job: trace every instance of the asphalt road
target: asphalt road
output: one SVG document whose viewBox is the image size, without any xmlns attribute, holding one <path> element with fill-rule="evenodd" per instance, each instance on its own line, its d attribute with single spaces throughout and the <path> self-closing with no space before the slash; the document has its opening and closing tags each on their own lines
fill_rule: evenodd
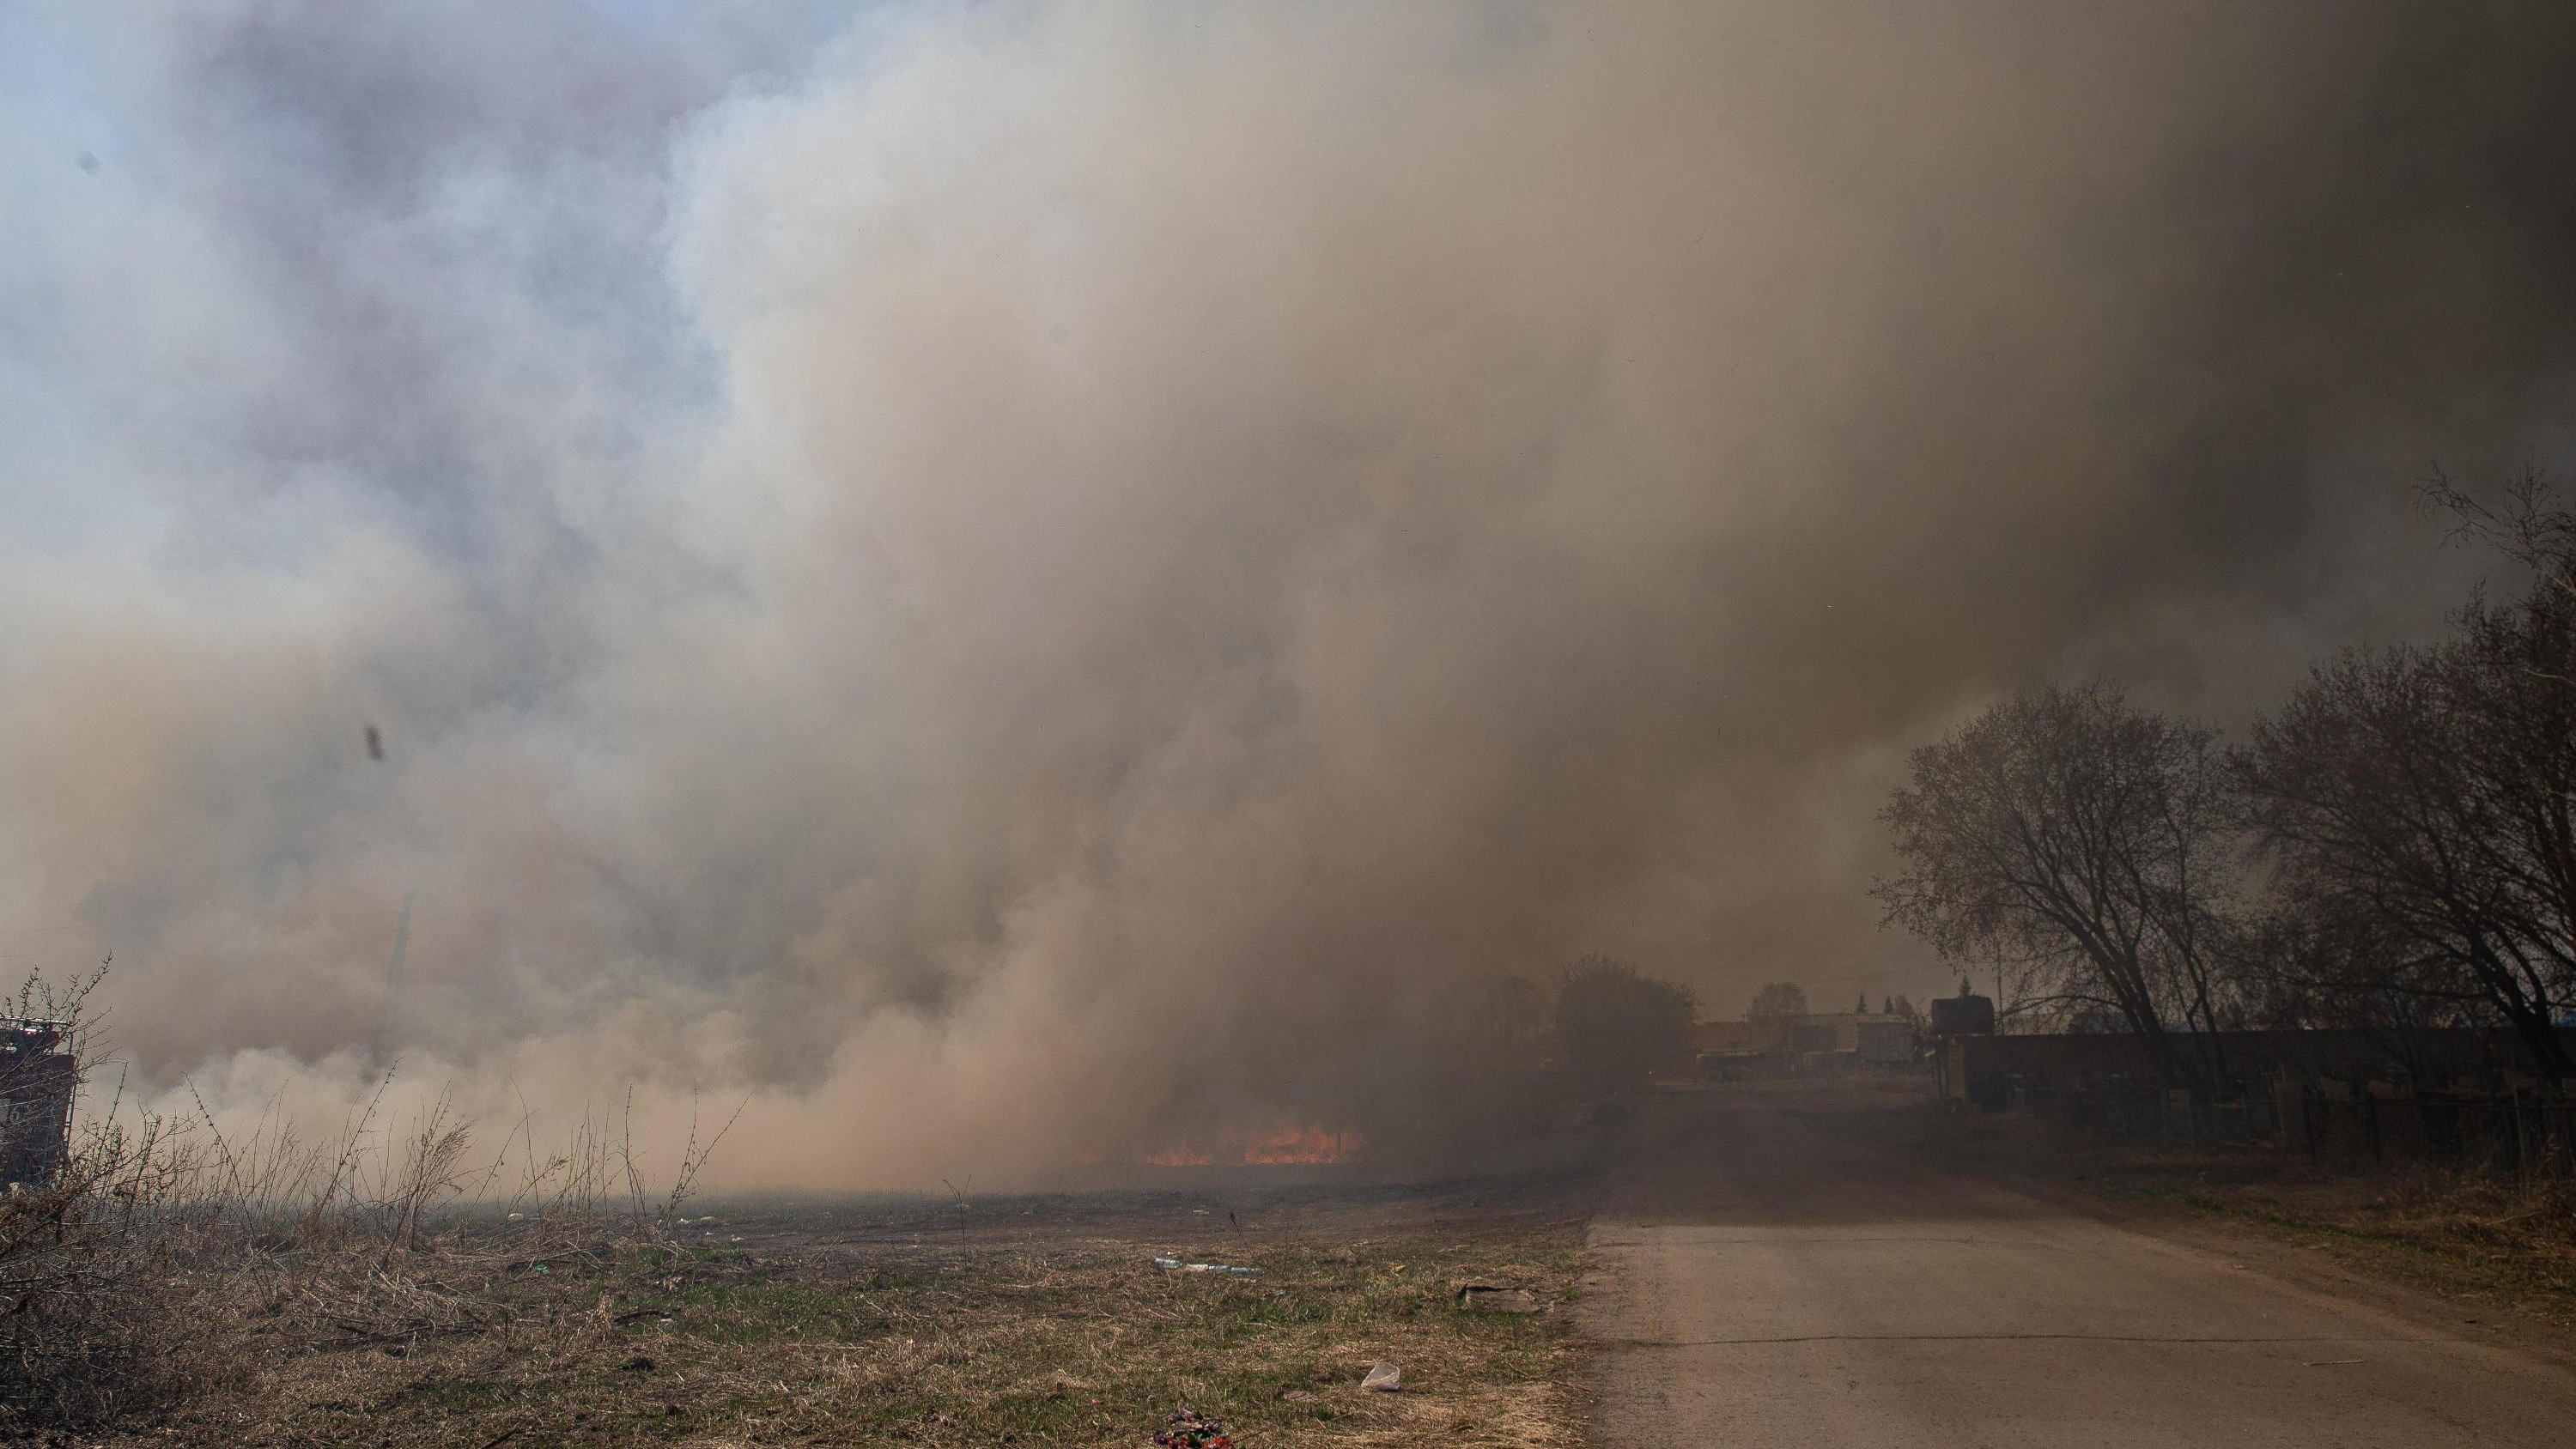
<svg viewBox="0 0 2576 1449">
<path fill-rule="evenodd" d="M 1759 1106 L 1685 1101 L 1657 1110 L 1592 1235 L 1606 1271 L 1588 1296 L 1588 1330 L 1603 1342 L 1594 1443 L 1611 1446 L 1838 1446 L 2116 1448 L 2123 1446 L 2405 1446 L 2576 1445 L 2576 1376 L 2545 1352 L 2508 1346 L 2506 1334 L 2461 1322 L 2468 1309 L 2316 1286 L 2266 1257 L 2264 1246 L 2174 1242 L 2060 1203 L 1929 1170 Z"/>
</svg>

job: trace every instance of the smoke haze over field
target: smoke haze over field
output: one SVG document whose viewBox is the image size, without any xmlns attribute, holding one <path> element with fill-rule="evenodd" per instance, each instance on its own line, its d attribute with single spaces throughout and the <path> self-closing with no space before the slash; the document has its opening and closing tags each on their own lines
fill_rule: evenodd
<svg viewBox="0 0 2576 1449">
<path fill-rule="evenodd" d="M 1732 1011 L 1760 980 L 1805 979 L 1818 1003 L 1940 982 L 1926 955 L 1876 930 L 1877 806 L 1907 747 L 2016 684 L 2109 669 L 2154 700 L 2236 722 L 2332 644 L 2421 633 L 2480 569 L 2411 506 L 2430 462 L 2470 479 L 2565 458 L 2576 335 L 2576 20 L 2561 7 L 2310 4 L 888 5 L 845 29 L 807 6 L 451 2 L 385 15 L 337 5 L 205 0 L 0 20 L 0 146 L 15 224 L 0 236 L 0 928 L 10 961 L 56 966 L 112 945 L 115 1036 L 152 1087 L 193 1076 L 226 1100 L 345 1091 L 380 1033 L 482 1093 L 610 1100 L 624 1083 L 760 1092 L 728 1169 L 739 1181 L 912 1182 L 951 1165 L 1038 1176 L 1083 1152 L 1233 1118 L 1332 1110 L 1376 1081 L 1395 1008 L 1463 977 L 1612 950 Z M 385 960 L 405 890 L 416 892 L 402 999 L 385 1012 Z"/>
</svg>

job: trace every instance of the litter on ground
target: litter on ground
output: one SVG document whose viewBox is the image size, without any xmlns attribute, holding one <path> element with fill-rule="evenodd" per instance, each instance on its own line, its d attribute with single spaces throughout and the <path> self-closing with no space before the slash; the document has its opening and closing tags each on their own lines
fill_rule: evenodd
<svg viewBox="0 0 2576 1449">
<path fill-rule="evenodd" d="M 1259 1270 L 1247 1267 L 1212 1263 L 1193 1263 L 1170 1257 L 1155 1257 L 1152 1261 L 1156 1267 L 1165 1271 L 1200 1273 L 1216 1273 L 1240 1276 L 1258 1276 Z"/>
<path fill-rule="evenodd" d="M 1361 1386 L 1365 1389 L 1389 1392 L 1400 1391 L 1400 1367 L 1390 1362 L 1379 1362 L 1372 1367 L 1363 1378 Z"/>
<path fill-rule="evenodd" d="M 1233 1441 L 1226 1431 L 1221 1421 L 1203 1416 L 1185 1407 L 1171 1416 L 1166 1428 L 1155 1432 L 1151 1442 L 1160 1449 L 1232 1449 Z"/>
</svg>

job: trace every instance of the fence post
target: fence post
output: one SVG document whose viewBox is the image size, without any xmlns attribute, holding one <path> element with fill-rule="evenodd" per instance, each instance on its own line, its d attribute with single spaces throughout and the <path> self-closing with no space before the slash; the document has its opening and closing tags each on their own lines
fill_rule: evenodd
<svg viewBox="0 0 2576 1449">
<path fill-rule="evenodd" d="M 2382 1160 L 2381 1138 L 2376 1095 L 2369 1092 L 2366 1083 L 2360 1095 L 2364 1110 L 2364 1119 L 2366 1135 L 2374 1162 Z"/>
</svg>

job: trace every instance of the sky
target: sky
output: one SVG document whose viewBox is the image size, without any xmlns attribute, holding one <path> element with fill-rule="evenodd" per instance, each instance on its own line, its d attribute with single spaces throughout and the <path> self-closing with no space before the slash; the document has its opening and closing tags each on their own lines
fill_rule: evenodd
<svg viewBox="0 0 2576 1449">
<path fill-rule="evenodd" d="M 2155 704 L 2238 728 L 2333 647 L 2424 636 L 2485 572 L 2413 499 L 2434 465 L 2474 485 L 2568 458 L 2576 197 L 2565 185 L 2576 19 L 2549 5 L 1872 3 L 651 5 L 455 0 L 398 9 L 201 0 L 13 8 L 0 22 L 0 826 L 0 965 L 61 972 L 107 952 L 114 1044 L 143 1092 L 336 1108 L 397 1057 L 409 1082 L 569 1112 L 637 1085 L 666 1113 L 697 1092 L 750 1099 L 735 1181 L 885 1186 L 969 1168 L 1036 1179 L 1086 1155 L 1220 1125 L 1355 1111 L 1464 981 L 1613 951 L 1732 1015 L 1761 981 L 1802 980 L 1819 1005 L 1944 989 L 1949 970 L 1880 922 L 1866 889 L 1889 864 L 1876 812 L 1912 748 L 2026 684 L 2107 675 Z M 414 902 L 400 992 L 385 977 L 405 894 Z"/>
</svg>

